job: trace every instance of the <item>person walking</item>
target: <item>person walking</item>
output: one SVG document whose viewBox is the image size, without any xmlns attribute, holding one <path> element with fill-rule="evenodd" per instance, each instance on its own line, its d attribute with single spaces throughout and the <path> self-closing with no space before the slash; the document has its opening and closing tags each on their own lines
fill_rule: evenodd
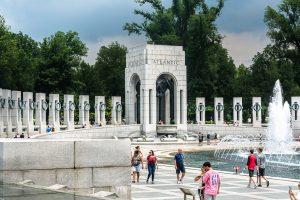
<svg viewBox="0 0 300 200">
<path fill-rule="evenodd" d="M 205 185 L 203 181 L 203 177 L 205 173 L 205 170 L 203 166 L 201 169 L 201 171 L 200 175 L 196 176 L 194 179 L 195 182 L 199 181 L 198 193 L 199 197 L 200 200 L 204 200 L 204 197 Z"/>
<path fill-rule="evenodd" d="M 203 181 L 205 185 L 204 194 L 204 199 L 207 200 L 216 200 L 216 198 L 220 191 L 221 179 L 219 173 L 213 170 L 213 169 L 210 162 L 205 162 L 203 165 L 204 170 Z"/>
<path fill-rule="evenodd" d="M 181 148 L 179 148 L 177 153 L 174 157 L 174 164 L 176 172 L 177 178 L 177 184 L 181 184 L 182 182 L 182 180 L 185 175 L 184 157 L 183 153 L 181 152 L 183 152 Z M 181 172 L 181 177 L 180 175 Z"/>
<path fill-rule="evenodd" d="M 247 166 L 249 174 L 249 181 L 248 186 L 250 189 L 251 185 L 251 181 L 252 181 L 254 185 L 254 189 L 258 188 L 257 187 L 257 186 L 253 178 L 254 174 L 254 171 L 257 166 L 257 160 L 255 155 L 254 154 L 254 150 L 252 149 L 250 149 L 250 155 L 248 157 L 247 162 Z"/>
<path fill-rule="evenodd" d="M 210 145 L 210 137 L 211 137 L 209 132 L 208 134 L 207 132 L 207 144 Z"/>
<path fill-rule="evenodd" d="M 200 132 L 199 131 L 198 138 L 199 144 L 202 145 L 203 139 L 203 134 Z"/>
<path fill-rule="evenodd" d="M 134 154 L 131 160 L 131 164 L 133 173 L 133 179 L 132 183 L 135 183 L 135 177 L 137 177 L 137 182 L 139 182 L 140 172 L 141 165 L 143 170 L 144 168 L 143 159 L 138 150 L 136 150 L 135 149 Z"/>
<path fill-rule="evenodd" d="M 266 182 L 266 186 L 269 187 L 269 182 L 265 177 L 265 171 L 266 157 L 263 152 L 263 148 L 261 147 L 259 148 L 258 149 L 258 171 L 259 183 L 258 187 L 262 187 L 261 182 L 262 177 Z"/>
<path fill-rule="evenodd" d="M 158 166 L 157 157 L 155 155 L 153 150 L 151 150 L 150 149 L 149 154 L 147 157 L 147 162 L 146 169 L 148 169 L 148 176 L 146 182 L 147 184 L 149 181 L 150 176 L 152 176 L 152 182 L 150 183 L 154 184 L 154 178 L 155 172 L 158 168 Z"/>
</svg>

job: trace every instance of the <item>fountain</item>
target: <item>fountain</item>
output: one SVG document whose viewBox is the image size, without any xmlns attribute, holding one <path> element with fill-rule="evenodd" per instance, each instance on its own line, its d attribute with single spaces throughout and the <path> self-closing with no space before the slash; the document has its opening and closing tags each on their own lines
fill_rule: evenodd
<svg viewBox="0 0 300 200">
<path fill-rule="evenodd" d="M 277 80 L 274 87 L 272 100 L 269 104 L 269 120 L 267 132 L 266 151 L 274 154 L 278 154 L 285 153 L 283 154 L 291 153 L 292 149 L 290 144 L 292 141 L 292 131 L 290 123 L 291 118 L 290 115 L 290 107 L 287 101 L 283 103 L 282 89 L 279 80 Z"/>
<path fill-rule="evenodd" d="M 274 87 L 273 92 L 273 96 L 269 105 L 269 121 L 265 139 L 262 139 L 262 135 L 229 135 L 223 138 L 218 145 L 215 151 L 214 156 L 221 159 L 237 162 L 245 162 L 249 153 L 249 149 L 253 148 L 256 149 L 261 146 L 265 148 L 264 152 L 267 158 L 267 162 L 269 166 L 293 167 L 300 168 L 300 156 L 298 151 L 297 153 L 297 145 L 293 142 L 292 137 L 292 131 L 290 121 L 291 120 L 290 113 L 290 107 L 287 101 L 283 103 L 282 90 L 279 80 L 277 80 Z"/>
</svg>

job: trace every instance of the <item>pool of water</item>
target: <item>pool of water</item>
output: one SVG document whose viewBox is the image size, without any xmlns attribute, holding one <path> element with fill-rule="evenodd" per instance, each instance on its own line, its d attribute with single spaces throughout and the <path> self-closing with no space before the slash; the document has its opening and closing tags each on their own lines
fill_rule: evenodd
<svg viewBox="0 0 300 200">
<path fill-rule="evenodd" d="M 89 197 L 78 196 L 74 194 L 68 194 L 51 191 L 42 189 L 38 189 L 24 186 L 13 185 L 9 184 L 0 184 L 0 200 L 94 200 L 98 199 L 99 200 L 99 198 L 95 198 Z"/>
<path fill-rule="evenodd" d="M 245 169 L 246 165 L 246 161 L 245 163 L 237 162 L 227 162 L 224 160 L 220 160 L 215 158 L 214 155 L 214 151 L 204 151 L 200 152 L 193 152 L 185 153 L 185 162 L 186 166 L 192 167 L 201 168 L 202 164 L 207 161 L 211 162 L 213 168 L 217 170 L 227 171 L 232 172 L 234 172 L 234 167 L 236 166 L 240 166 L 241 168 L 240 172 L 244 173 L 248 173 L 249 172 Z M 266 176 L 269 176 L 285 178 L 300 179 L 300 168 L 277 167 L 274 167 L 266 166 Z M 166 164 L 173 164 L 173 160 L 171 159 L 172 160 L 169 160 L 161 161 Z"/>
</svg>

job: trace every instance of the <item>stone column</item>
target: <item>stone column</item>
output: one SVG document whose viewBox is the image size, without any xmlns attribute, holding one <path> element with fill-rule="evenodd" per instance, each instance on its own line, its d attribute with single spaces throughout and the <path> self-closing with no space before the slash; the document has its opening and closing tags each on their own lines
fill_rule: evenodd
<svg viewBox="0 0 300 200">
<path fill-rule="evenodd" d="M 205 98 L 201 97 L 197 97 L 199 98 L 196 98 L 196 120 L 197 124 L 205 125 Z"/>
<path fill-rule="evenodd" d="M 164 101 L 165 105 L 165 120 L 167 120 L 163 123 L 167 124 L 170 124 L 170 90 L 167 90 L 165 93 L 165 103 Z"/>
<path fill-rule="evenodd" d="M 242 97 L 234 97 L 233 100 L 233 119 L 234 125 L 238 126 L 242 126 L 243 122 L 243 110 L 242 101 Z"/>
<path fill-rule="evenodd" d="M 59 94 L 50 94 L 49 97 L 49 125 L 53 127 L 55 132 L 58 131 L 60 131 L 60 109 L 55 109 L 59 107 L 54 105 L 58 105 L 59 101 Z"/>
<path fill-rule="evenodd" d="M 119 96 L 113 96 L 112 99 L 112 110 L 111 112 L 112 124 L 116 125 L 117 124 L 121 124 L 122 122 L 122 111 L 123 107 L 122 109 L 121 97 Z"/>
<path fill-rule="evenodd" d="M 292 126 L 293 128 L 298 129 L 300 128 L 300 117 L 299 112 L 300 100 L 300 96 L 293 96 L 295 97 L 291 97 L 291 109 L 292 117 L 291 115 Z"/>
<path fill-rule="evenodd" d="M 4 89 L 2 92 L 3 92 L 3 97 L 5 100 L 5 105 L 3 109 L 3 116 L 4 126 L 6 127 L 6 131 L 7 137 L 11 137 L 12 135 L 12 125 L 11 112 L 13 108 L 12 106 L 13 102 L 11 98 L 11 90 Z"/>
<path fill-rule="evenodd" d="M 3 108 L 4 110 L 3 106 L 4 100 L 2 90 L 2 88 L 0 88 L 0 136 L 2 139 L 3 135 L 3 130 L 4 132 L 3 127 L 4 129 L 3 124 Z"/>
<path fill-rule="evenodd" d="M 184 85 L 181 86 L 179 86 L 176 89 L 175 106 L 176 107 L 175 114 L 177 120 L 176 122 L 178 131 L 179 130 L 187 131 L 187 101 L 186 86 Z"/>
<path fill-rule="evenodd" d="M 64 95 L 64 125 L 67 125 L 67 130 L 73 130 L 74 128 L 74 112 L 75 108 L 74 99 L 74 95 Z"/>
<path fill-rule="evenodd" d="M 216 125 L 223 125 L 224 123 L 224 108 L 223 97 L 215 97 L 214 100 L 214 120 Z"/>
<path fill-rule="evenodd" d="M 34 124 L 33 120 L 34 110 L 35 105 L 33 99 L 33 93 L 31 92 L 23 92 L 23 103 L 24 107 L 23 112 L 23 124 L 26 126 L 27 130 L 27 134 L 33 134 L 34 132 Z"/>
<path fill-rule="evenodd" d="M 252 119 L 253 127 L 261 127 L 261 97 L 252 97 Z"/>
<path fill-rule="evenodd" d="M 105 125 L 106 123 L 105 114 L 106 106 L 105 101 L 105 97 L 103 96 L 95 96 L 95 123 L 99 124 L 98 125 L 102 124 L 100 125 Z"/>
<path fill-rule="evenodd" d="M 89 96 L 87 95 L 80 95 L 79 98 L 79 123 L 80 125 L 84 125 L 89 126 L 90 122 L 89 124 L 89 109 L 90 111 Z"/>
<path fill-rule="evenodd" d="M 12 125 L 15 126 L 16 130 L 16 132 L 20 134 L 22 131 L 22 114 L 23 104 L 21 95 L 21 91 L 12 91 L 12 99 L 14 102 L 14 107 L 12 111 Z"/>
<path fill-rule="evenodd" d="M 39 127 L 39 133 L 44 134 L 42 133 L 46 133 L 46 112 L 48 108 L 48 103 L 46 101 L 46 97 L 45 93 L 36 93 L 36 125 L 40 126 Z"/>
</svg>

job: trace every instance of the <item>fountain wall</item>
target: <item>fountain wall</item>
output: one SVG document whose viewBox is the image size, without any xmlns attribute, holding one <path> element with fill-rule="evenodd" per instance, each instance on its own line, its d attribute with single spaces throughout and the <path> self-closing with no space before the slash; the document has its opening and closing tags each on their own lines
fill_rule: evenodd
<svg viewBox="0 0 300 200">
<path fill-rule="evenodd" d="M 0 139 L 0 181 L 11 183 L 15 183 L 27 180 L 32 180 L 36 185 L 49 186 L 56 184 L 61 184 L 77 190 L 95 188 L 95 190 L 102 190 L 116 192 L 121 198 L 130 199 L 131 190 L 130 163 L 130 139 L 121 140 L 105 139 L 100 140 L 96 139 L 91 140 L 87 139 L 59 139 L 53 140 L 41 139 Z"/>
</svg>

